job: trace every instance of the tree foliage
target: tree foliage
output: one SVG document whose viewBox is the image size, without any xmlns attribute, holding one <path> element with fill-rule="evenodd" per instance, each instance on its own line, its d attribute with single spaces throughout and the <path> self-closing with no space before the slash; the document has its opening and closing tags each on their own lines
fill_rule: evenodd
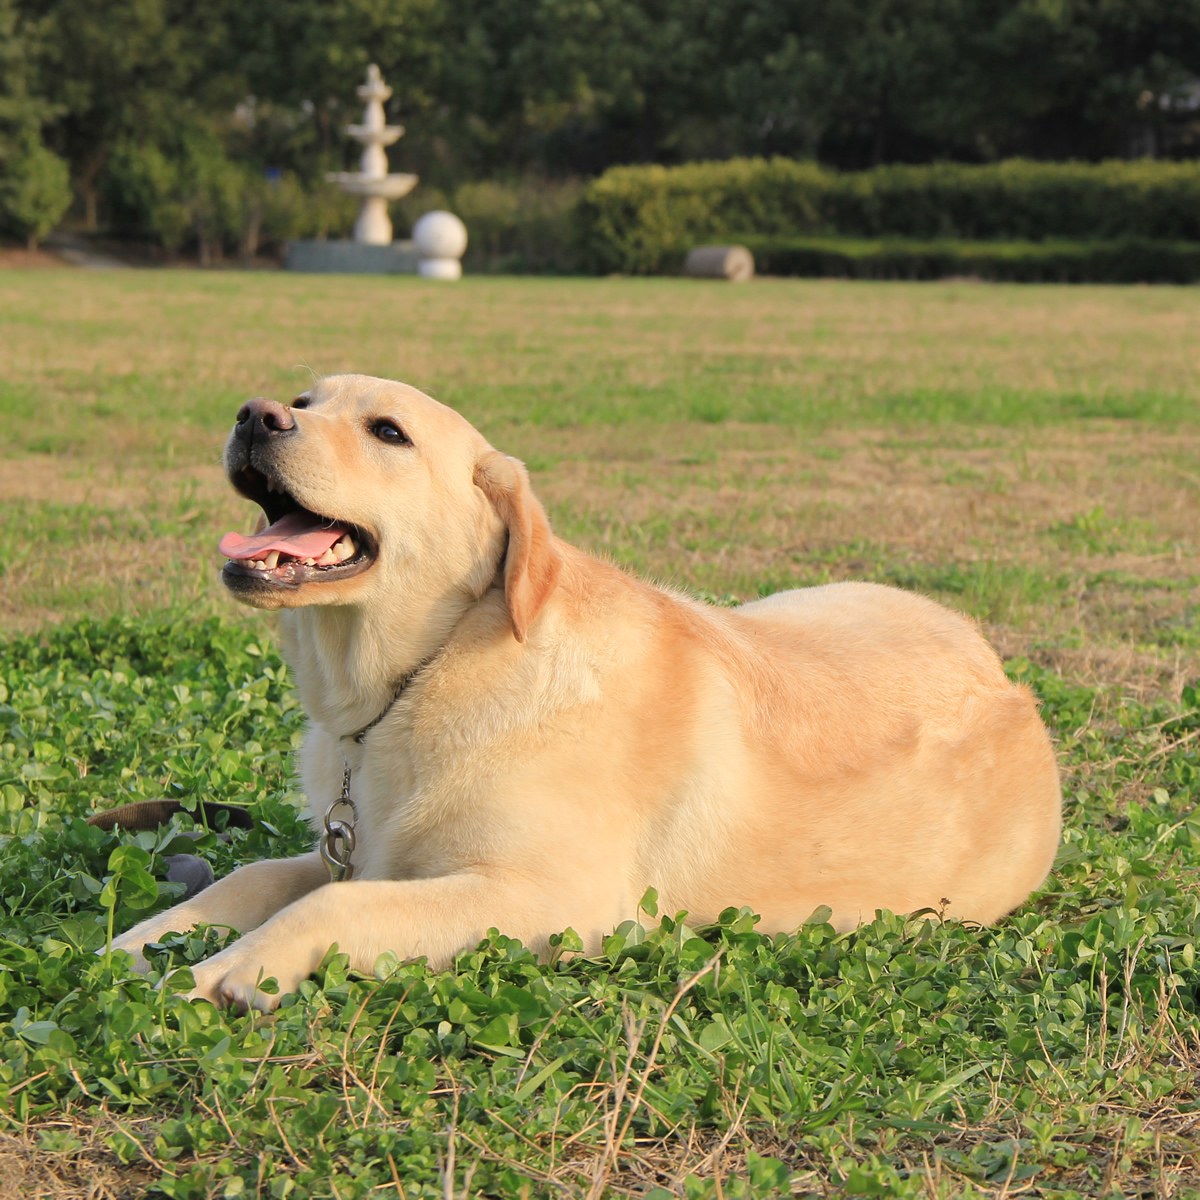
<svg viewBox="0 0 1200 1200">
<path fill-rule="evenodd" d="M 24 237 L 29 248 L 36 249 L 40 240 L 53 230 L 70 205 L 71 197 L 67 163 L 47 148 L 33 131 L 29 131 L 6 153 L 0 180 L 0 226 Z"/>
<path fill-rule="evenodd" d="M 50 98 L 37 94 L 31 65 L 44 50 L 45 23 L 19 11 L 13 0 L 0 0 L 0 230 L 23 237 L 32 248 L 54 228 L 71 202 L 67 164 L 44 145 L 41 135 L 42 124 L 55 115 L 56 109 Z"/>
<path fill-rule="evenodd" d="M 388 116 L 409 127 L 393 161 L 443 191 L 483 178 L 591 176 L 617 164 L 783 155 L 842 168 L 935 161 L 990 162 L 1008 158 L 1192 157 L 1200 152 L 1200 0 L 714 0 L 701 6 L 682 0 L 300 0 L 283 5 L 254 0 L 214 0 L 198 7 L 179 0 L 133 0 L 99 7 L 89 0 L 0 0 L 0 128 L 18 110 L 70 165 L 72 184 L 89 224 L 120 214 L 130 151 L 161 155 L 183 179 L 197 143 L 215 144 L 248 180 L 284 175 L 319 205 L 316 184 L 328 169 L 351 165 L 357 152 L 342 130 L 362 112 L 355 90 L 369 62 L 377 62 L 395 91 Z M 190 219 L 186 239 L 202 237 Z"/>
</svg>

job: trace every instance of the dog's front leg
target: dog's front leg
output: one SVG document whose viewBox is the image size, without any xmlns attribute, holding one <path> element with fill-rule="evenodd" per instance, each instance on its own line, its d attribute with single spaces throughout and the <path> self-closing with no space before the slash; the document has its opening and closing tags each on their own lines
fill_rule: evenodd
<svg viewBox="0 0 1200 1200">
<path fill-rule="evenodd" d="M 553 931 L 553 919 L 539 908 L 542 891 L 525 880 L 519 885 L 480 874 L 465 873 L 438 878 L 406 881 L 356 881 L 331 884 L 297 900 L 266 923 L 192 970 L 197 984 L 192 995 L 223 1006 L 269 1011 L 277 1005 L 279 996 L 262 992 L 260 982 L 275 978 L 281 994 L 296 990 L 299 982 L 314 972 L 331 945 L 348 955 L 352 969 L 369 974 L 382 954 L 389 950 L 402 958 L 426 957 L 432 967 L 443 968 L 458 950 L 475 945 L 492 925 L 531 944 Z"/>
<path fill-rule="evenodd" d="M 113 941 L 113 949 L 126 951 L 134 956 L 136 970 L 149 969 L 142 950 L 147 943 L 158 941 L 169 932 L 186 932 L 201 924 L 230 927 L 241 932 L 254 929 L 283 908 L 329 881 L 328 872 L 317 852 L 298 857 L 254 862 L 239 868 L 190 899 L 141 922 Z"/>
</svg>

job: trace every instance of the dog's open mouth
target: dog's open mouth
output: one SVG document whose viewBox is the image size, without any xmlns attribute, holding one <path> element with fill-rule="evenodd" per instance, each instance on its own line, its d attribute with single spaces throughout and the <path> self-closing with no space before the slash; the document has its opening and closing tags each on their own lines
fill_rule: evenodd
<svg viewBox="0 0 1200 1200">
<path fill-rule="evenodd" d="M 230 560 L 224 569 L 227 575 L 293 587 L 305 583 L 346 578 L 367 569 L 376 558 L 372 538 L 356 526 L 308 510 L 274 480 L 249 465 L 236 473 L 232 481 L 240 492 L 260 504 L 269 524 L 256 534 L 227 533 L 219 543 L 220 552 Z"/>
</svg>

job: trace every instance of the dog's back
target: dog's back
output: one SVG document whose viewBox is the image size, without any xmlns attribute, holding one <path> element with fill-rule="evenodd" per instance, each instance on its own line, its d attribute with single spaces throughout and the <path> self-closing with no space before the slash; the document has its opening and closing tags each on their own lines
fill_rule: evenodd
<svg viewBox="0 0 1200 1200">
<path fill-rule="evenodd" d="M 1008 681 L 995 654 L 967 619 L 923 597 L 878 585 L 851 583 L 781 593 L 727 612 L 704 611 L 720 632 L 707 643 L 730 682 L 728 723 L 737 728 L 744 794 L 730 802 L 740 819 L 725 824 L 727 879 L 712 881 L 711 891 L 727 898 L 739 891 L 732 876 L 740 874 L 742 901 L 762 912 L 768 928 L 788 929 L 819 905 L 831 906 L 836 924 L 849 928 L 882 907 L 901 912 L 931 906 L 959 918 L 991 921 L 1015 907 L 1042 881 L 1052 865 L 1060 833 L 1060 790 L 1053 750 L 1030 693 Z M 713 777 L 724 774 L 721 761 L 712 761 Z"/>
</svg>

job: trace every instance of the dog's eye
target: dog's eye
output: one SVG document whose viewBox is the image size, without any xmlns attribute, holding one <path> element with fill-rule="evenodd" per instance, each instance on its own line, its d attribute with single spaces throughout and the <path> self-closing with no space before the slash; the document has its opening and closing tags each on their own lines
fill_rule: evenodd
<svg viewBox="0 0 1200 1200">
<path fill-rule="evenodd" d="M 290 407 L 294 409 L 304 409 L 308 407 L 310 403 L 310 397 L 302 395 L 296 398 L 291 402 Z"/>
<path fill-rule="evenodd" d="M 406 445 L 411 444 L 409 439 L 399 425 L 387 418 L 382 418 L 370 423 L 369 430 L 373 436 L 386 443 L 396 445 Z"/>
</svg>

